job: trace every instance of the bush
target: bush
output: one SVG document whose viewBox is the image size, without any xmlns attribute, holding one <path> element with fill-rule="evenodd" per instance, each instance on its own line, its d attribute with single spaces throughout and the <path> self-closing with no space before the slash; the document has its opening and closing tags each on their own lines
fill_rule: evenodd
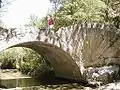
<svg viewBox="0 0 120 90">
<path fill-rule="evenodd" d="M 0 67 L 3 69 L 12 69 L 16 68 L 16 60 L 14 56 L 14 53 L 12 49 L 8 50 L 5 50 L 2 54 L 1 52 L 0 57 L 1 66 Z M 11 51 L 11 52 L 10 53 L 10 51 Z"/>
<path fill-rule="evenodd" d="M 46 72 L 48 72 L 52 70 L 53 69 L 49 66 L 44 58 L 36 52 L 30 49 L 26 48 L 12 48 L 7 50 L 5 50 L 2 54 L 1 52 L 0 59 L 1 64 L 2 62 L 1 66 L 2 70 L 3 68 L 5 69 L 9 69 L 13 68 L 11 69 L 15 68 L 19 69 L 22 73 L 27 74 L 31 76 L 38 76 Z"/>
</svg>

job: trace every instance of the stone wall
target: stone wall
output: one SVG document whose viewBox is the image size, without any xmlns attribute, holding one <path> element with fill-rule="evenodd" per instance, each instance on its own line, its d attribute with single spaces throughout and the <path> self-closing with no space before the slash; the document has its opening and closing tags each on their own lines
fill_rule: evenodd
<svg viewBox="0 0 120 90">
<path fill-rule="evenodd" d="M 79 67 L 84 77 L 85 74 L 86 79 L 92 81 L 96 80 L 99 81 L 106 83 L 110 82 L 117 78 L 118 80 L 119 74 L 120 56 L 120 32 L 112 25 L 97 23 L 80 23 L 82 24 L 78 24 L 71 26 L 61 28 L 57 33 L 58 35 L 61 39 L 60 44 L 61 42 L 62 47 L 64 47 L 63 49 L 69 53 L 75 61 Z M 62 44 L 63 43 L 65 44 Z"/>
<path fill-rule="evenodd" d="M 95 23 L 83 23 L 78 25 L 70 26 L 65 28 L 61 28 L 57 33 L 60 38 L 61 38 L 61 42 L 60 42 L 64 50 L 68 52 L 76 61 L 79 64 L 78 62 L 81 61 L 83 62 L 85 67 L 88 67 L 93 66 L 91 67 L 102 66 L 112 64 L 120 64 L 119 58 L 118 57 L 120 56 L 119 43 L 120 45 L 119 40 L 120 42 L 119 37 L 120 35 L 118 31 L 114 26 L 110 25 L 101 24 Z"/>
</svg>

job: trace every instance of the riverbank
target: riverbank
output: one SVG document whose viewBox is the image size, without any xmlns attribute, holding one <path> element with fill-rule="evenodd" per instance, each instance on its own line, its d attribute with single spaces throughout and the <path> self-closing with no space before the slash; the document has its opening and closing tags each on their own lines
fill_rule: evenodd
<svg viewBox="0 0 120 90">
<path fill-rule="evenodd" d="M 0 77 L 1 83 L 4 87 L 5 88 L 0 88 L 0 90 L 120 90 L 120 81 L 115 81 L 117 82 L 106 84 L 108 85 L 98 86 L 97 88 L 93 88 L 86 86 L 87 87 L 80 85 L 82 84 L 76 83 L 71 83 L 67 81 L 61 81 L 57 80 L 62 83 L 45 84 L 41 84 L 40 80 L 38 80 L 40 79 L 36 80 L 29 76 L 23 74 L 16 69 L 10 69 L 12 70 L 6 69 L 4 70 L 0 70 Z M 47 80 L 44 80 L 46 81 L 48 80 L 49 81 L 50 83 L 49 79 L 46 78 Z M 52 78 L 51 81 L 52 83 Z"/>
<path fill-rule="evenodd" d="M 0 69 L 0 79 L 3 80 L 11 79 L 15 79 L 18 78 L 16 79 L 23 78 L 32 78 L 30 76 L 23 74 L 16 69 Z"/>
<path fill-rule="evenodd" d="M 98 88 L 92 89 L 94 88 L 86 87 L 82 86 L 76 83 L 72 84 L 68 84 L 58 85 L 42 85 L 38 86 L 24 87 L 20 87 L 5 89 L 0 89 L 1 90 L 120 90 L 120 81 L 116 83 L 114 83 L 108 84 L 104 86 L 102 86 Z"/>
</svg>

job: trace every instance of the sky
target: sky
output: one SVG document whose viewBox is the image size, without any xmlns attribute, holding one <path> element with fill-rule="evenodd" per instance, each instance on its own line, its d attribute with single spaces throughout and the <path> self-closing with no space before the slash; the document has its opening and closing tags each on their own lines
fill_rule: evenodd
<svg viewBox="0 0 120 90">
<path fill-rule="evenodd" d="M 46 15 L 48 11 L 52 6 L 50 2 L 48 1 L 50 0 L 17 0 L 15 1 L 10 5 L 6 8 L 8 8 L 8 10 L 5 14 L 4 12 L 4 16 L 2 17 L 2 21 L 3 21 L 5 26 L 9 28 L 17 27 L 21 27 L 20 26 L 25 24 L 29 22 L 29 19 L 30 15 L 34 14 L 35 15 L 39 17 L 40 18 Z"/>
</svg>

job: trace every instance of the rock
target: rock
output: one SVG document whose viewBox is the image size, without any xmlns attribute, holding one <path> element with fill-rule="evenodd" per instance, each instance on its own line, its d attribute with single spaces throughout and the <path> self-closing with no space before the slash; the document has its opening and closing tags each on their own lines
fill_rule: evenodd
<svg viewBox="0 0 120 90">
<path fill-rule="evenodd" d="M 73 83 L 72 85 L 74 86 L 78 86 L 78 83 Z"/>
<path fill-rule="evenodd" d="M 6 88 L 7 88 L 7 87 L 1 84 L 1 80 L 0 83 L 0 88 Z M 1 90 L 2 89 L 0 89 L 0 90 Z"/>
<path fill-rule="evenodd" d="M 68 90 L 70 88 L 66 87 L 64 87 L 60 90 Z"/>
<path fill-rule="evenodd" d="M 51 85 L 47 85 L 47 87 L 51 88 L 52 86 Z"/>
<path fill-rule="evenodd" d="M 95 89 L 100 90 L 120 90 L 120 81 L 115 81 L 117 82 L 107 84 L 99 87 Z"/>
<path fill-rule="evenodd" d="M 59 87 L 59 85 L 52 85 L 52 88 L 55 89 Z"/>
<path fill-rule="evenodd" d="M 67 86 L 70 90 L 71 89 L 75 87 L 71 84 L 67 84 L 69 85 Z"/>
<path fill-rule="evenodd" d="M 84 87 L 84 89 L 82 90 L 94 90 L 92 88 L 88 87 Z"/>
<path fill-rule="evenodd" d="M 119 67 L 117 66 L 103 66 L 105 67 L 93 68 L 91 67 L 86 69 L 85 73 L 88 81 L 91 83 L 94 82 L 98 83 L 101 82 L 102 84 L 106 84 L 112 82 L 117 79 L 117 78 L 119 75 Z"/>
</svg>

